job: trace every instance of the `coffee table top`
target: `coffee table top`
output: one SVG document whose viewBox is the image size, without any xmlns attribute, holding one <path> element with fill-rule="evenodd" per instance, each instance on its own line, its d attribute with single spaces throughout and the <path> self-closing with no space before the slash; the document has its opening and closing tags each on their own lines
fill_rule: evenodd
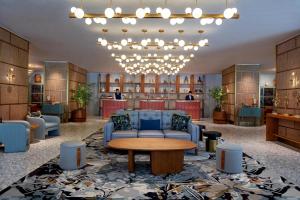
<svg viewBox="0 0 300 200">
<path fill-rule="evenodd" d="M 166 138 L 123 138 L 121 139 L 116 139 L 112 140 L 107 144 L 110 148 L 126 150 L 130 150 L 151 151 L 161 151 L 180 150 L 186 150 L 193 149 L 197 147 L 193 142 L 185 140 L 172 139 Z"/>
</svg>

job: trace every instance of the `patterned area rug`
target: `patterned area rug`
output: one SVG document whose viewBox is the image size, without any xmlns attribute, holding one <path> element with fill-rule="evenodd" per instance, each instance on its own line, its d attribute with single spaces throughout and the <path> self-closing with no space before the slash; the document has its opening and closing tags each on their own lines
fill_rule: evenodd
<svg viewBox="0 0 300 200">
<path fill-rule="evenodd" d="M 232 175 L 219 172 L 215 168 L 215 158 L 213 154 L 208 154 L 200 149 L 198 155 L 186 155 L 184 169 L 181 173 L 175 174 L 167 174 L 163 176 L 155 176 L 150 173 L 149 155 L 136 155 L 136 173 L 128 173 L 127 168 L 127 156 L 126 152 L 108 152 L 102 147 L 102 133 L 95 133 L 88 137 L 85 141 L 87 145 L 87 165 L 80 170 L 70 171 L 64 171 L 58 166 L 59 157 L 53 159 L 4 190 L 0 192 L 0 199 L 299 199 L 300 195 L 300 188 L 282 177 L 280 180 L 273 180 L 272 178 L 260 176 L 264 169 L 263 165 L 246 154 L 243 155 L 243 164 L 244 172 L 240 174 Z"/>
</svg>

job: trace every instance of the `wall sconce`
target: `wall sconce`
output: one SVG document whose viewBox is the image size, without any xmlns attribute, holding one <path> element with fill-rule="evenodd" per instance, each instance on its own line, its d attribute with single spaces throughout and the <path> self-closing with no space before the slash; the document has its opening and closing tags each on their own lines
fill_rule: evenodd
<svg viewBox="0 0 300 200">
<path fill-rule="evenodd" d="M 7 76 L 6 74 L 6 78 L 10 84 L 11 82 L 12 84 L 13 79 L 14 81 L 15 79 L 14 69 L 12 68 L 11 67 L 8 71 Z"/>
</svg>

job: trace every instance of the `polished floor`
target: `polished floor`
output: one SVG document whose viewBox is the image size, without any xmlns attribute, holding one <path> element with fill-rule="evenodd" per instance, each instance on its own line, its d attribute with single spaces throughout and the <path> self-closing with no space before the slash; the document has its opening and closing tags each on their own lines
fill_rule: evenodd
<svg viewBox="0 0 300 200">
<path fill-rule="evenodd" d="M 283 176 L 300 185 L 300 154 L 298 150 L 285 146 L 279 143 L 265 141 L 265 127 L 239 127 L 231 125 L 218 125 L 211 123 L 209 120 L 207 121 L 196 122 L 206 125 L 208 130 L 218 130 L 222 133 L 225 140 L 229 142 L 241 144 L 243 147 L 245 152 L 264 164 L 267 168 L 263 175 L 278 178 L 279 176 Z M 59 146 L 61 142 L 68 140 L 81 140 L 101 128 L 105 121 L 95 118 L 91 118 L 85 123 L 72 123 L 62 124 L 62 136 L 51 138 L 32 144 L 29 151 L 24 153 L 15 153 L 7 154 L 0 151 L 0 191 L 14 182 L 53 158 L 59 154 Z"/>
</svg>

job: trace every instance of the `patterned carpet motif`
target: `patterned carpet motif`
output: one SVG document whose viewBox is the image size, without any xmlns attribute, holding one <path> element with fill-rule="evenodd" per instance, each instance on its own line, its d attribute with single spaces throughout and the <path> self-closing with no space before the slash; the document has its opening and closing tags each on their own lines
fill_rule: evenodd
<svg viewBox="0 0 300 200">
<path fill-rule="evenodd" d="M 153 176 L 150 171 L 149 155 L 144 154 L 136 155 L 136 173 L 128 173 L 127 168 L 127 156 L 126 152 L 107 152 L 102 145 L 102 133 L 96 133 L 85 139 L 87 146 L 87 165 L 80 170 L 70 171 L 64 171 L 58 166 L 59 157 L 55 158 L 40 167 L 28 175 L 4 190 L 0 192 L 0 199 L 204 199 L 242 199 L 299 199 L 300 195 L 300 187 L 295 185 L 282 177 L 279 181 L 268 177 L 259 177 L 264 169 L 263 165 L 246 154 L 243 155 L 243 163 L 244 173 L 235 175 L 231 175 L 218 172 L 215 168 L 215 157 L 200 150 L 197 156 L 193 155 L 186 155 L 184 169 L 181 173 L 175 174 L 169 174 L 162 176 Z"/>
</svg>

